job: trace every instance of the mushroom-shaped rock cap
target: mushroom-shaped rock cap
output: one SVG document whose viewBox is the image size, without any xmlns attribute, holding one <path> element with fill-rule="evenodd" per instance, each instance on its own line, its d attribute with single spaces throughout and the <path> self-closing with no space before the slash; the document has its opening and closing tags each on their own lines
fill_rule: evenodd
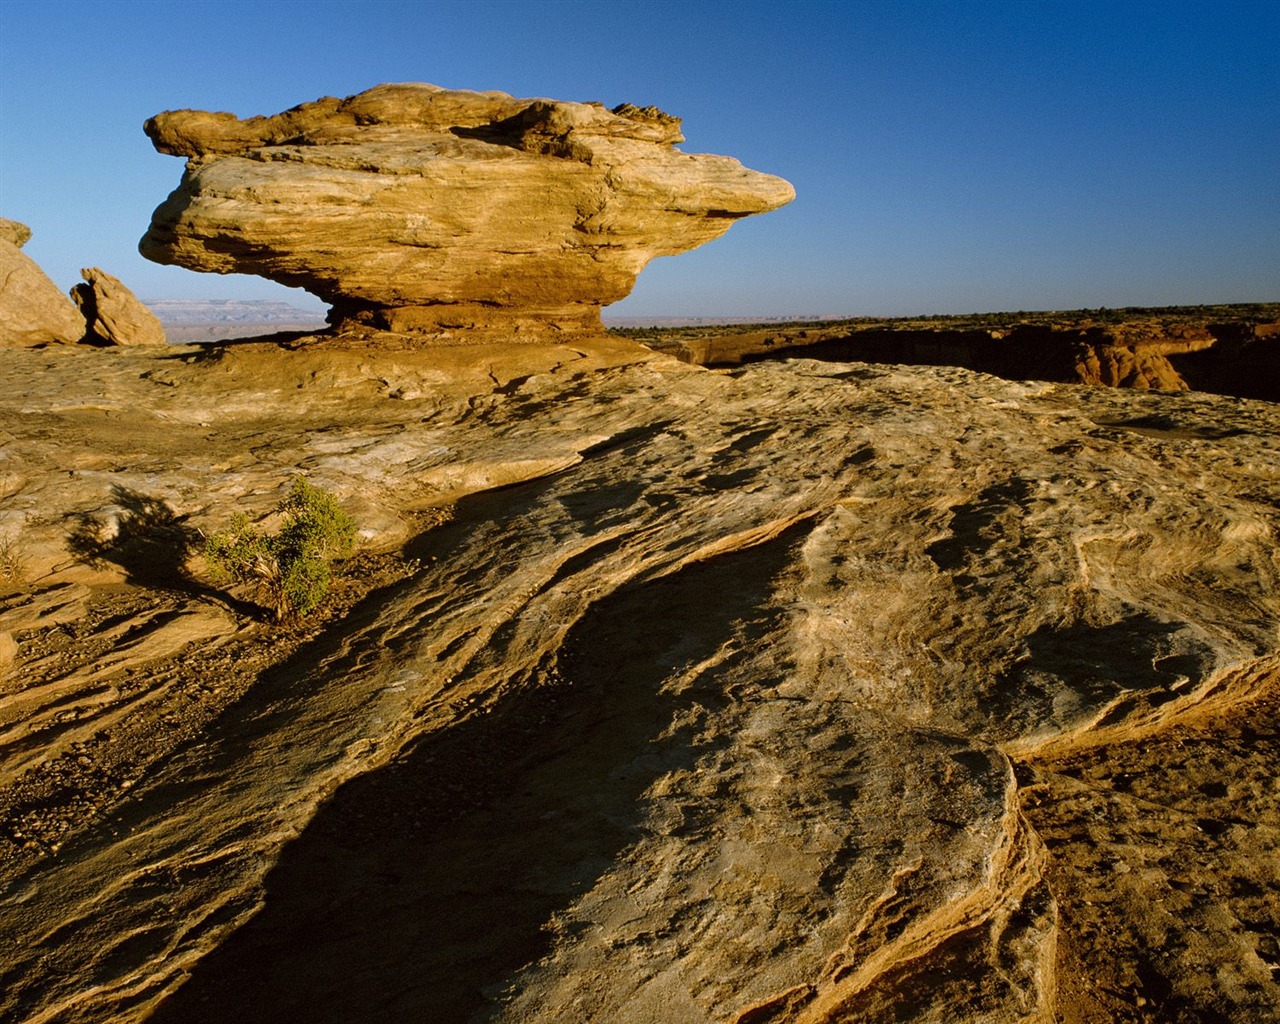
<svg viewBox="0 0 1280 1024">
<path fill-rule="evenodd" d="M 789 182 L 747 169 L 729 157 L 680 153 L 680 120 L 656 109 L 514 98 L 504 93 L 448 90 L 426 84 L 383 85 L 343 100 L 325 97 L 273 116 L 239 119 L 230 114 L 187 110 L 157 114 L 144 128 L 159 151 L 189 158 L 183 182 L 156 211 L 139 250 L 151 260 L 206 271 L 248 273 L 307 289 L 334 306 L 333 321 L 439 334 L 467 327 L 570 330 L 599 329 L 599 307 L 627 296 L 640 270 L 655 256 L 679 254 L 721 235 L 736 218 L 777 209 L 795 197 Z"/>
</svg>

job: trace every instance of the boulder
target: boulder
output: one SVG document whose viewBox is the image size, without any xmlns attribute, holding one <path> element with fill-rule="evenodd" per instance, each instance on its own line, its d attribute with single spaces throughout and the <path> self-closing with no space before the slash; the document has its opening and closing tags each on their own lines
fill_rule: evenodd
<svg viewBox="0 0 1280 1024">
<path fill-rule="evenodd" d="M 144 126 L 158 151 L 189 160 L 181 184 L 157 210 L 139 249 L 148 259 L 202 271 L 248 273 L 306 289 L 332 305 L 330 322 L 348 330 L 374 329 L 426 334 L 445 340 L 459 332 L 493 329 L 508 341 L 601 330 L 599 309 L 628 295 L 640 270 L 654 257 L 681 253 L 719 236 L 738 218 L 779 208 L 795 196 L 790 183 L 746 168 L 729 157 L 680 153 L 680 120 L 657 109 L 515 98 L 500 92 L 453 91 L 426 84 L 386 84 L 345 99 L 324 98 L 276 115 L 241 120 L 230 114 L 188 110 L 161 113 Z"/>
<path fill-rule="evenodd" d="M 30 229 L 16 221 L 0 219 L 0 347 L 26 347 L 54 343 L 75 343 L 85 335 L 85 323 L 75 307 L 33 260 L 19 249 L 30 236 Z"/>
<path fill-rule="evenodd" d="M 85 282 L 74 286 L 70 293 L 84 318 L 88 332 L 86 340 L 105 345 L 164 345 L 167 341 L 165 330 L 158 318 L 117 278 L 98 268 L 87 268 L 80 271 Z"/>
</svg>

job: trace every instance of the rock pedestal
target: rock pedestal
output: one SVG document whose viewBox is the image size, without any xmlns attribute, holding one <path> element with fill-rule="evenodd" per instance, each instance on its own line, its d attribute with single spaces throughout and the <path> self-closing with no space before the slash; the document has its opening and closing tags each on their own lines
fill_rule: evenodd
<svg viewBox="0 0 1280 1024">
<path fill-rule="evenodd" d="M 681 153 L 679 119 L 650 108 L 518 99 L 499 92 L 452 91 L 421 83 L 380 86 L 343 100 L 324 98 L 273 116 L 240 120 L 230 114 L 187 110 L 160 113 L 144 126 L 158 151 L 189 159 L 181 184 L 156 211 L 139 248 L 148 259 L 205 271 L 255 274 L 312 292 L 333 306 L 330 321 L 344 329 L 370 328 L 427 335 L 443 341 L 488 330 L 514 341 L 600 330 L 599 309 L 628 295 L 641 268 L 656 256 L 680 254 L 720 235 L 738 218 L 779 208 L 795 196 L 789 182 L 749 170 L 731 158 Z"/>
</svg>

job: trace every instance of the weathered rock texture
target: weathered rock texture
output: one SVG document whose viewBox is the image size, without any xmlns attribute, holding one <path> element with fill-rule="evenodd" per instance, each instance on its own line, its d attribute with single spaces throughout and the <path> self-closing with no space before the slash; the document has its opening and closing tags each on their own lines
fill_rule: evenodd
<svg viewBox="0 0 1280 1024">
<path fill-rule="evenodd" d="M 0 631 L 0 682 L 4 681 L 9 674 L 18 654 L 18 647 L 10 633 Z"/>
<path fill-rule="evenodd" d="M 85 333 L 85 322 L 75 307 L 33 260 L 19 250 L 30 236 L 30 230 L 26 226 L 12 220 L 0 220 L 0 347 L 24 347 L 54 343 L 73 343 L 82 339 Z"/>
<path fill-rule="evenodd" d="M 0 602 L 0 629 L 17 640 L 17 668 L 0 692 L 0 1018 L 17 1022 L 299 1020 L 654 1024 L 1214 1020 L 1268 1024 L 1280 1014 L 1280 797 L 1274 778 L 1280 747 L 1280 408 L 1214 396 L 1011 383 L 969 371 L 793 361 L 715 373 L 604 342 L 413 351 L 239 346 L 189 364 L 138 349 L 87 365 L 68 351 L 17 352 L 0 364 L 0 525 L 23 536 L 32 584 Z M 180 572 L 182 539 L 272 507 L 298 471 L 342 496 L 374 549 L 404 552 L 403 578 L 290 639 Z"/>
<path fill-rule="evenodd" d="M 4 218 L 0 218 L 0 241 L 6 241 L 20 249 L 31 237 L 31 231 L 29 227 L 19 222 Z"/>
<path fill-rule="evenodd" d="M 680 153 L 679 120 L 654 109 L 512 98 L 504 93 L 452 91 L 421 83 L 380 86 L 343 100 L 324 98 L 273 116 L 240 120 L 229 114 L 187 110 L 161 113 L 145 127 L 158 151 L 189 158 L 181 185 L 157 211 L 139 249 L 150 259 L 204 271 L 250 273 L 307 289 L 333 305 L 332 322 L 448 336 L 459 330 L 498 327 L 513 340 L 547 330 L 600 332 L 599 307 L 627 296 L 640 270 L 654 257 L 678 254 L 717 237 L 737 218 L 778 208 L 795 195 L 787 181 L 748 170 L 731 158 Z"/>
<path fill-rule="evenodd" d="M 87 332 L 85 341 L 108 345 L 164 345 L 167 340 L 165 330 L 158 318 L 117 278 L 98 268 L 88 268 L 81 271 L 85 283 L 74 285 L 70 294 L 85 320 Z"/>
</svg>

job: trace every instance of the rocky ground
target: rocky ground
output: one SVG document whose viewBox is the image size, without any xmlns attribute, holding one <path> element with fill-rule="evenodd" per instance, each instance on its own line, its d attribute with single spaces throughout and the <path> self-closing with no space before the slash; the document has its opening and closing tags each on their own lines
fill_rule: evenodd
<svg viewBox="0 0 1280 1024">
<path fill-rule="evenodd" d="M 1275 781 L 1280 645 L 1280 410 L 1273 404 L 1191 392 L 1142 392 L 1002 380 L 962 369 L 789 361 L 710 372 L 614 339 L 563 346 L 406 348 L 389 336 L 360 349 L 301 343 L 159 350 L 6 350 L 0 379 L 0 1018 L 31 1022 L 244 1019 L 631 1022 L 1022 1021 L 1272 1021 L 1280 1011 L 1280 794 Z M 299 473 L 338 494 L 361 527 L 361 550 L 319 617 L 288 629 L 268 622 L 247 593 L 215 589 L 193 551 L 237 510 L 265 517 Z"/>
</svg>

